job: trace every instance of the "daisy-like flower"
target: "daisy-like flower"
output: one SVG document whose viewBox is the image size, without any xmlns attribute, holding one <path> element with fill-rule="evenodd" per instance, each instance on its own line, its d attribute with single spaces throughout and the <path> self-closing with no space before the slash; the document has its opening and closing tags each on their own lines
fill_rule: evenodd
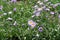
<svg viewBox="0 0 60 40">
<path fill-rule="evenodd" d="M 60 14 L 59 13 L 58 18 L 60 18 Z"/>
<path fill-rule="evenodd" d="M 40 11 L 35 11 L 32 13 L 36 16 L 40 16 Z"/>
<path fill-rule="evenodd" d="M 52 13 L 52 15 L 56 13 L 54 12 L 50 12 L 51 15 Z"/>
<path fill-rule="evenodd" d="M 41 10 L 42 12 L 43 8 L 39 8 L 32 13 L 36 16 L 40 16 Z"/>
<path fill-rule="evenodd" d="M 3 6 L 1 4 L 0 6 L 0 10 L 2 10 Z"/>
<path fill-rule="evenodd" d="M 11 2 L 15 2 L 14 3 L 18 0 L 11 0 Z"/>
<path fill-rule="evenodd" d="M 42 2 L 40 2 L 39 5 L 43 6 L 45 4 Z"/>
<path fill-rule="evenodd" d="M 36 12 L 38 13 L 35 14 L 37 17 L 40 16 L 40 12 Z"/>
<path fill-rule="evenodd" d="M 38 5 L 36 5 L 32 8 L 36 9 L 39 8 Z"/>
<path fill-rule="evenodd" d="M 38 8 L 37 11 L 42 11 L 44 9 L 42 8 Z"/>
<path fill-rule="evenodd" d="M 8 14 L 12 14 L 12 11 L 11 11 L 9 12 L 8 13 Z"/>
<path fill-rule="evenodd" d="M 32 20 L 29 20 L 28 23 L 29 26 L 30 24 L 31 28 L 34 28 L 35 27 L 37 23 Z"/>
<path fill-rule="evenodd" d="M 17 24 L 16 20 L 13 24 L 15 27 Z"/>
<path fill-rule="evenodd" d="M 37 1 L 37 3 L 40 3 L 42 1 Z"/>
<path fill-rule="evenodd" d="M 44 3 L 40 1 L 37 2 L 37 3 L 42 6 L 43 4 L 44 6 Z"/>
<path fill-rule="evenodd" d="M 45 11 L 50 11 L 50 9 L 48 8 L 44 8 Z"/>
<path fill-rule="evenodd" d="M 16 11 L 16 8 L 14 8 L 13 11 Z"/>
<path fill-rule="evenodd" d="M 7 15 L 7 13 L 3 13 L 3 15 Z"/>
<path fill-rule="evenodd" d="M 39 34 L 37 32 L 36 36 L 39 37 Z"/>
<path fill-rule="evenodd" d="M 31 16 L 32 18 L 36 16 L 34 15 Z"/>
<path fill-rule="evenodd" d="M 7 20 L 12 21 L 13 19 L 9 17 L 8 16 Z"/>
<path fill-rule="evenodd" d="M 38 30 L 41 32 L 43 31 L 43 28 L 41 27 L 40 26 Z"/>
</svg>

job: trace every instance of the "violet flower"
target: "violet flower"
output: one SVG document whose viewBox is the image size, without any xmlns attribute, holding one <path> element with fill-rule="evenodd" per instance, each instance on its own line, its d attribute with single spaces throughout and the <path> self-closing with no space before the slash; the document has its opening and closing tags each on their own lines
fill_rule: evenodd
<svg viewBox="0 0 60 40">
<path fill-rule="evenodd" d="M 59 13 L 58 18 L 60 18 L 60 14 Z"/>
<path fill-rule="evenodd" d="M 2 10 L 3 6 L 1 4 L 0 6 L 0 10 Z"/>
<path fill-rule="evenodd" d="M 56 13 L 54 12 L 50 12 L 51 15 L 52 13 L 52 15 Z"/>
<path fill-rule="evenodd" d="M 35 11 L 32 13 L 36 16 L 40 16 L 40 11 Z"/>
<path fill-rule="evenodd" d="M 32 20 L 29 20 L 28 23 L 29 26 L 30 24 L 31 28 L 34 28 L 35 27 L 37 23 Z"/>
<path fill-rule="evenodd" d="M 14 8 L 13 11 L 16 11 L 16 8 Z"/>
<path fill-rule="evenodd" d="M 40 26 L 38 30 L 41 32 L 43 31 L 43 28 L 41 27 Z"/>
<path fill-rule="evenodd" d="M 11 2 L 15 2 L 14 3 L 18 0 L 11 0 Z"/>
</svg>

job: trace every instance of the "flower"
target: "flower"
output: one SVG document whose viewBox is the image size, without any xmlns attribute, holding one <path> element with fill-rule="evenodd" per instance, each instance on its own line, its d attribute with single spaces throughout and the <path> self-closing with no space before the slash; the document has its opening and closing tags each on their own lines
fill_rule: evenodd
<svg viewBox="0 0 60 40">
<path fill-rule="evenodd" d="M 3 15 L 7 15 L 7 13 L 3 13 Z"/>
<path fill-rule="evenodd" d="M 32 21 L 34 20 L 29 20 L 28 23 L 29 26 L 30 24 L 31 28 L 34 28 L 36 26 L 36 22 Z"/>
<path fill-rule="evenodd" d="M 34 15 L 32 15 L 32 18 L 36 16 Z"/>
<path fill-rule="evenodd" d="M 15 27 L 17 24 L 16 20 L 13 24 Z"/>
<path fill-rule="evenodd" d="M 41 8 L 38 8 L 37 11 L 42 11 L 43 10 L 42 6 Z"/>
<path fill-rule="evenodd" d="M 38 5 L 36 5 L 32 8 L 36 9 L 39 8 Z"/>
<path fill-rule="evenodd" d="M 16 2 L 18 0 L 11 0 L 11 2 Z"/>
<path fill-rule="evenodd" d="M 40 8 L 39 8 L 32 13 L 36 16 L 40 16 L 40 12 L 44 9 Z"/>
<path fill-rule="evenodd" d="M 56 14 L 54 12 L 50 12 L 50 14 Z"/>
<path fill-rule="evenodd" d="M 16 11 L 16 8 L 14 8 L 13 11 Z"/>
<path fill-rule="evenodd" d="M 0 6 L 0 10 L 2 10 L 3 6 L 1 4 Z"/>
<path fill-rule="evenodd" d="M 10 21 L 13 19 L 9 17 L 6 19 Z"/>
<path fill-rule="evenodd" d="M 50 11 L 50 9 L 48 8 L 44 8 L 45 11 Z"/>
<path fill-rule="evenodd" d="M 44 28 L 40 27 L 37 29 L 41 32 L 44 30 L 42 29 Z"/>
<path fill-rule="evenodd" d="M 58 18 L 60 18 L 60 14 L 59 13 Z"/>
<path fill-rule="evenodd" d="M 37 1 L 37 3 L 40 3 L 42 1 Z"/>
<path fill-rule="evenodd" d="M 33 12 L 35 16 L 40 16 L 40 11 L 35 11 Z"/>
<path fill-rule="evenodd" d="M 8 13 L 8 14 L 12 14 L 12 11 L 11 11 L 9 12 Z"/>
<path fill-rule="evenodd" d="M 40 12 L 36 12 L 38 13 L 35 14 L 37 17 L 40 16 Z"/>
<path fill-rule="evenodd" d="M 39 34 L 37 32 L 36 36 L 39 37 Z"/>
</svg>

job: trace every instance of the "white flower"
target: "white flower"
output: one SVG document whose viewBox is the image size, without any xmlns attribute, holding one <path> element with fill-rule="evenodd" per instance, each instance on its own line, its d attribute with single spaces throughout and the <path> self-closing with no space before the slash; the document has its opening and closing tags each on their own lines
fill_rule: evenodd
<svg viewBox="0 0 60 40">
<path fill-rule="evenodd" d="M 39 34 L 37 32 L 36 36 L 39 37 Z"/>
<path fill-rule="evenodd" d="M 36 2 L 38 3 L 42 2 L 40 1 Z"/>
<path fill-rule="evenodd" d="M 34 15 L 32 15 L 32 18 L 36 16 Z"/>
<path fill-rule="evenodd" d="M 34 28 L 36 26 L 36 22 L 32 21 L 34 20 L 29 20 L 28 23 L 29 26 L 30 24 L 31 28 Z"/>
<path fill-rule="evenodd" d="M 34 15 L 32 17 L 36 16 L 40 16 L 40 11 L 36 11 L 35 13 L 34 11 Z"/>
<path fill-rule="evenodd" d="M 24 37 L 24 40 L 26 40 L 26 37 Z"/>
<path fill-rule="evenodd" d="M 34 15 L 38 17 L 39 15 L 40 17 L 40 12 L 38 12 Z"/>
<path fill-rule="evenodd" d="M 7 15 L 7 13 L 3 13 L 3 15 Z"/>
<path fill-rule="evenodd" d="M 39 5 L 44 5 L 44 3 L 42 2 L 40 2 Z"/>
<path fill-rule="evenodd" d="M 48 8 L 46 8 L 43 10 L 50 11 L 50 9 Z"/>
<path fill-rule="evenodd" d="M 11 11 L 9 12 L 8 13 L 8 14 L 12 14 L 12 11 Z"/>
<path fill-rule="evenodd" d="M 32 8 L 36 9 L 39 8 L 38 5 L 36 5 Z"/>
<path fill-rule="evenodd" d="M 43 8 L 39 8 L 36 10 L 41 11 L 43 10 Z"/>
<path fill-rule="evenodd" d="M 12 18 L 8 17 L 7 20 L 12 20 Z"/>
<path fill-rule="evenodd" d="M 13 24 L 15 27 L 17 24 L 16 20 Z"/>
<path fill-rule="evenodd" d="M 50 12 L 50 14 L 56 14 L 54 12 Z"/>
</svg>

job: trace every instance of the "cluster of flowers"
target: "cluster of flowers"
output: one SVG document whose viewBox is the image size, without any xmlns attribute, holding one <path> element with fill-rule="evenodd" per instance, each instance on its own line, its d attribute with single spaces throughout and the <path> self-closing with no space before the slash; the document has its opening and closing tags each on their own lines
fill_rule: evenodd
<svg viewBox="0 0 60 40">
<path fill-rule="evenodd" d="M 56 7 L 60 5 L 60 3 L 52 4 L 51 2 L 49 2 L 49 0 L 45 0 L 43 2 L 39 0 L 39 1 L 37 1 L 37 5 L 36 5 L 33 7 L 34 9 L 32 17 L 39 17 L 42 12 L 43 11 L 49 12 L 52 15 L 56 14 L 56 12 L 51 10 L 49 6 L 50 6 L 55 9 Z M 36 27 L 37 23 L 32 20 L 28 20 L 28 25 L 30 25 L 31 26 L 31 28 L 33 28 Z M 43 27 L 40 26 L 38 29 L 41 32 L 43 31 Z M 58 15 L 58 18 L 60 18 L 60 14 Z M 47 8 L 47 5 L 49 5 Z M 45 4 L 45 3 L 47 3 Z M 46 4 L 48 4 L 46 5 Z"/>
<path fill-rule="evenodd" d="M 28 25 L 31 26 L 31 28 L 33 28 L 36 27 L 37 23 L 32 20 L 28 20 Z M 42 9 L 39 9 L 37 10 L 38 12 L 36 12 L 36 16 L 38 16 L 40 14 L 40 10 L 42 10 Z M 9 12 L 8 13 L 4 13 L 2 14 L 2 17 L 3 15 L 12 14 L 12 11 Z M 8 17 L 6 20 L 12 21 L 14 19 L 10 17 Z M 0 11 L 2 11 L 4 7 L 3 7 L 3 5 L 0 5 Z M 10 2 L 16 3 L 17 2 L 17 0 L 11 0 Z M 43 29 L 42 27 L 39 27 L 39 29 L 37 29 L 42 32 Z M 15 26 L 18 25 L 16 21 L 13 24 Z M 16 8 L 13 8 L 14 13 L 16 11 Z M 34 13 L 35 14 L 35 13 Z M 38 13 L 38 14 L 37 14 Z M 35 16 L 35 15 L 34 15 Z M 32 16 L 33 17 L 33 16 Z"/>
<path fill-rule="evenodd" d="M 5 13 L 2 14 L 0 15 L 0 18 L 1 16 L 6 16 L 7 14 L 11 14 L 14 12 L 10 11 L 8 13 L 5 12 Z M 0 11 L 3 11 L 4 6 L 3 5 L 0 5 Z M 13 20 L 13 18 L 9 17 L 6 20 L 12 21 Z M 17 2 L 17 0 L 10 0 L 10 2 L 15 3 Z M 17 25 L 17 22 L 16 21 L 12 24 L 15 26 Z M 16 12 L 16 7 L 15 8 L 13 8 L 13 11 Z M 4 1 L 4 0 L 3 0 Z M 5 1 L 6 1 L 6 0 Z"/>
<path fill-rule="evenodd" d="M 45 1 L 43 2 L 39 0 L 37 3 L 39 5 L 35 5 L 34 8 L 33 6 L 34 10 L 32 17 L 36 17 L 35 16 L 39 17 L 42 11 L 49 11 L 50 13 L 50 14 L 54 15 L 56 13 L 53 11 L 51 11 L 49 7 L 45 7 L 47 6 L 43 3 L 46 3 L 54 8 L 56 8 L 59 4 L 60 6 L 60 3 L 53 4 L 47 0 L 43 0 Z M 28 25 L 32 27 L 30 28 L 32 28 L 36 27 L 37 23 L 32 20 L 28 20 Z M 39 27 L 38 29 L 41 33 L 43 31 L 43 27 Z M 3 5 L 0 5 L 0 12 L 3 8 Z M 11 2 L 15 2 L 14 3 L 18 0 L 11 0 Z M 8 17 L 7 20 L 12 20 L 12 18 Z M 17 25 L 17 24 L 16 20 L 13 25 Z M 7 15 L 7 13 L 3 13 L 3 15 Z M 13 11 L 16 11 L 16 8 L 14 8 Z M 12 14 L 12 12 L 7 12 L 10 14 Z M 60 18 L 60 13 L 58 17 Z M 42 7 L 37 6 L 40 5 Z"/>
</svg>

